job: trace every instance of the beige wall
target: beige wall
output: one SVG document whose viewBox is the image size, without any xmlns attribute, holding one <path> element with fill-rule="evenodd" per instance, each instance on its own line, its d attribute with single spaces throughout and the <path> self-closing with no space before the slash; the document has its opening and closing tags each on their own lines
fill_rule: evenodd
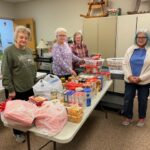
<svg viewBox="0 0 150 150">
<path fill-rule="evenodd" d="M 65 27 L 68 31 L 68 36 L 72 36 L 75 31 L 80 30 L 83 28 L 83 19 L 84 18 L 80 17 L 80 13 L 85 14 L 87 13 L 88 8 L 87 4 L 88 0 L 34 0 L 30 2 L 25 2 L 21 3 L 13 4 L 4 3 L 0 2 L 0 15 L 4 17 L 28 18 L 32 18 L 31 17 L 35 20 L 36 24 L 36 29 L 37 43 L 42 37 L 46 40 L 52 40 L 55 38 L 54 31 L 57 27 Z M 117 8 L 121 8 L 124 15 L 128 11 L 130 11 L 134 9 L 134 7 L 136 0 L 109 0 L 109 6 L 112 7 Z M 149 9 L 149 5 L 147 2 L 143 2 L 143 3 L 140 8 L 140 10 L 147 10 Z M 147 0 L 143 0 L 141 1 L 145 1 Z"/>
<path fill-rule="evenodd" d="M 0 0 L 0 17 L 7 18 L 14 18 L 15 16 L 15 12 L 14 5 L 10 3 L 2 2 Z"/>
<path fill-rule="evenodd" d="M 72 36 L 74 32 L 82 29 L 82 22 L 83 18 L 80 17 L 80 13 L 85 13 L 87 10 L 87 0 L 37 0 L 35 1 L 17 4 L 16 9 L 19 13 L 17 13 L 17 17 L 20 18 L 26 18 L 33 17 L 36 22 L 36 28 L 37 42 L 42 38 L 44 38 L 46 40 L 53 40 L 55 37 L 54 32 L 57 27 L 63 27 L 67 29 L 68 31 L 68 35 L 71 36 Z"/>
<path fill-rule="evenodd" d="M 23 3 L 18 3 L 16 6 L 17 14 L 16 12 L 16 17 L 21 18 L 25 18 L 32 17 L 35 19 L 36 23 L 36 27 L 37 43 L 42 37 L 46 40 L 52 40 L 55 38 L 54 33 L 54 31 L 56 28 L 61 26 L 66 28 L 68 31 L 69 36 L 72 36 L 74 32 L 83 28 L 83 18 L 80 17 L 80 13 L 85 14 L 87 13 L 87 8 L 88 10 L 87 4 L 88 0 L 34 0 L 34 1 Z M 109 0 L 109 6 L 111 7 L 118 8 L 122 8 L 122 12 L 124 15 L 128 11 L 130 11 L 134 9 L 134 7 L 136 0 Z M 144 1 L 140 8 L 142 10 L 148 10 L 149 6 L 146 2 L 144 4 Z"/>
</svg>

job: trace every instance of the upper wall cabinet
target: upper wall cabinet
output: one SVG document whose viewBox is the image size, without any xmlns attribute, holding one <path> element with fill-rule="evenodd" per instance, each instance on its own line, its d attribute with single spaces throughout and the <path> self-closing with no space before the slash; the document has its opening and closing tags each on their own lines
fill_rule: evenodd
<svg viewBox="0 0 150 150">
<path fill-rule="evenodd" d="M 140 14 L 139 16 L 138 14 L 138 18 L 137 22 L 138 20 L 137 26 L 137 30 L 146 28 L 147 29 L 150 31 L 150 21 L 149 17 L 150 19 L 150 14 Z"/>
<path fill-rule="evenodd" d="M 85 42 L 90 53 L 90 54 L 94 54 L 97 53 L 98 49 L 98 19 L 96 18 L 92 18 L 90 19 L 84 19 L 83 28 L 83 36 L 84 42 Z"/>
<path fill-rule="evenodd" d="M 119 16 L 117 22 L 117 31 L 116 48 L 116 56 L 119 57 L 123 57 L 127 49 L 133 44 L 134 44 L 135 38 L 135 34 L 137 30 L 146 28 L 147 29 L 150 31 L 150 14 L 139 14 L 137 15 L 131 15 Z"/>
<path fill-rule="evenodd" d="M 117 18 L 115 17 L 104 17 L 100 18 L 92 18 L 84 19 L 83 30 L 84 41 L 87 45 L 87 46 L 89 50 L 91 55 L 92 54 L 98 53 L 102 54 L 102 57 L 105 58 L 110 57 L 114 57 L 115 55 L 115 51 L 116 45 L 115 47 L 116 41 L 116 28 Z"/>
<path fill-rule="evenodd" d="M 36 43 L 35 28 L 35 23 L 33 19 L 15 19 L 14 22 L 14 26 L 20 25 L 24 25 L 25 26 L 31 30 L 31 40 L 30 40 L 28 45 L 30 49 L 31 48 L 33 50 L 33 54 L 37 53 L 36 52 Z"/>
<path fill-rule="evenodd" d="M 136 30 L 137 20 L 137 15 L 126 15 L 124 16 L 119 16 L 117 22 L 117 30 L 116 47 L 116 56 L 119 57 L 123 57 L 128 47 L 129 48 L 134 42 L 134 38 Z"/>
<path fill-rule="evenodd" d="M 102 57 L 106 59 L 107 58 L 113 57 L 115 56 L 116 42 L 116 33 L 117 21 L 117 17 L 103 17 L 98 20 L 98 53 L 102 54 Z"/>
</svg>

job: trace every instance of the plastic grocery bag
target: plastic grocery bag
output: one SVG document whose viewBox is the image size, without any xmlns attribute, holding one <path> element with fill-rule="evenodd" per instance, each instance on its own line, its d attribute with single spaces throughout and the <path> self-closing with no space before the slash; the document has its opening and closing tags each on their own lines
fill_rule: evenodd
<svg viewBox="0 0 150 150">
<path fill-rule="evenodd" d="M 47 135 L 47 134 L 52 136 L 55 135 L 61 131 L 66 123 L 67 123 L 67 113 L 65 107 L 59 102 L 50 101 L 46 101 L 44 102 L 43 102 L 42 106 L 38 108 L 38 110 L 36 114 L 35 125 L 42 133 Z"/>
<path fill-rule="evenodd" d="M 8 125 L 17 126 L 29 127 L 33 125 L 32 124 L 35 118 L 35 114 L 37 110 L 37 106 L 36 105 L 31 103 L 27 101 L 21 100 L 14 100 L 12 101 L 8 101 L 6 104 L 5 110 L 1 113 L 2 119 L 3 122 L 8 124 Z"/>
<path fill-rule="evenodd" d="M 51 94 L 50 96 L 51 88 L 50 84 L 46 81 L 42 79 L 38 81 L 33 87 L 33 91 L 35 96 L 42 96 L 48 99 L 49 101 L 50 99 Z"/>
<path fill-rule="evenodd" d="M 50 84 L 51 90 L 53 90 L 62 91 L 63 89 L 62 83 L 58 76 L 50 74 L 49 74 L 43 79 L 46 81 Z"/>
</svg>

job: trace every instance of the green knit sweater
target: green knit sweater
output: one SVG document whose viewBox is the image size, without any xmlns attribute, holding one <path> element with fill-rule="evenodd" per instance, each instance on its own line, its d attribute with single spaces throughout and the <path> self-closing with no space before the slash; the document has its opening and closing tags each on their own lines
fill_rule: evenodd
<svg viewBox="0 0 150 150">
<path fill-rule="evenodd" d="M 32 56 L 32 52 L 31 49 L 27 48 L 23 50 L 21 49 L 16 48 L 15 44 L 5 49 L 2 62 L 2 75 L 3 77 L 2 82 L 4 87 L 10 92 L 16 91 L 19 92 L 24 92 L 30 90 L 34 84 L 36 79 L 36 67 Z"/>
</svg>

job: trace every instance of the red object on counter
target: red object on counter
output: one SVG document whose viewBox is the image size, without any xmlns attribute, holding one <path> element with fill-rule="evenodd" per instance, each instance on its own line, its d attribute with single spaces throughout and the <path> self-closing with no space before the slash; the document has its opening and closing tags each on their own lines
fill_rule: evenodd
<svg viewBox="0 0 150 150">
<path fill-rule="evenodd" d="M 93 60 L 97 60 L 101 58 L 101 54 L 97 54 L 91 57 Z"/>
<path fill-rule="evenodd" d="M 41 106 L 43 102 L 48 100 L 49 99 L 39 96 L 31 96 L 29 97 L 29 101 L 30 101 L 37 105 L 37 106 Z"/>
<path fill-rule="evenodd" d="M 5 110 L 6 104 L 7 102 L 12 100 L 12 98 L 9 98 L 4 101 L 0 103 L 0 112 L 3 112 Z"/>
<path fill-rule="evenodd" d="M 66 89 L 70 90 L 74 90 L 78 87 L 82 87 L 84 85 L 81 83 L 69 82 L 65 84 Z"/>
</svg>

